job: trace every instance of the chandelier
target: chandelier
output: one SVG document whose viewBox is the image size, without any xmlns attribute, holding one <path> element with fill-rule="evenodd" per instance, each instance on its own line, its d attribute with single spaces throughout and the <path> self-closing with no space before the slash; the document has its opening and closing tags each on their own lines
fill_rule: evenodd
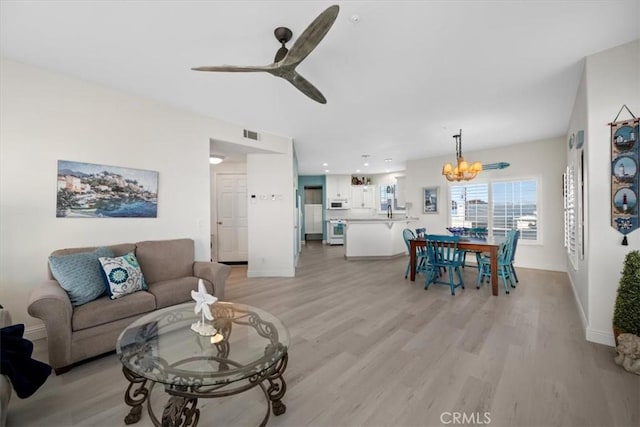
<svg viewBox="0 0 640 427">
<path fill-rule="evenodd" d="M 447 163 L 443 166 L 442 173 L 448 181 L 467 181 L 476 177 L 478 173 L 482 171 L 483 168 L 481 162 L 477 161 L 472 163 L 471 165 L 466 161 L 462 155 L 461 140 L 462 131 L 461 128 L 459 134 L 453 135 L 456 145 L 456 151 L 457 165 L 453 166 L 451 163 Z"/>
</svg>

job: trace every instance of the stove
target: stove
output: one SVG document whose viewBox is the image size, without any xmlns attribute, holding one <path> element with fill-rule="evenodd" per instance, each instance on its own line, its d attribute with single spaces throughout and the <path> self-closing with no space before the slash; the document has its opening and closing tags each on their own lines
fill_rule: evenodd
<svg viewBox="0 0 640 427">
<path fill-rule="evenodd" d="M 342 219 L 330 219 L 328 222 L 328 243 L 331 245 L 344 245 L 345 234 L 346 228 L 346 221 Z"/>
</svg>

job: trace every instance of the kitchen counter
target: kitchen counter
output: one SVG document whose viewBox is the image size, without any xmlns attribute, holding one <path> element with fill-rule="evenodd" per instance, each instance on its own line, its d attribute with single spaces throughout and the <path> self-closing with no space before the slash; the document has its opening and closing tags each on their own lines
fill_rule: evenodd
<svg viewBox="0 0 640 427">
<path fill-rule="evenodd" d="M 344 221 L 349 222 L 358 222 L 362 223 L 367 222 L 377 223 L 396 222 L 409 222 L 416 221 L 420 218 L 414 217 L 407 217 L 403 216 L 401 217 L 396 217 L 391 218 L 383 217 L 373 217 L 351 218 L 345 218 Z"/>
<path fill-rule="evenodd" d="M 378 217 L 346 218 L 345 255 L 346 259 L 383 258 L 389 258 L 405 254 L 406 248 L 402 235 L 403 228 L 412 228 L 409 224 L 418 220 L 418 218 L 399 216 L 394 218 Z"/>
</svg>

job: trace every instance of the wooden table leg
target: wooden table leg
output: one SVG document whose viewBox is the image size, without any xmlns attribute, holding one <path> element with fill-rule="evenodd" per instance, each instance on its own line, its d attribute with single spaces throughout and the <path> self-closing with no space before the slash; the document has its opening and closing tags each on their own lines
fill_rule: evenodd
<svg viewBox="0 0 640 427">
<path fill-rule="evenodd" d="M 410 248 L 410 279 L 411 281 L 415 281 L 416 271 L 416 249 L 417 249 L 415 241 L 411 241 Z"/>
<path fill-rule="evenodd" d="M 490 247 L 490 260 L 491 276 L 492 296 L 498 296 L 498 247 Z"/>
</svg>

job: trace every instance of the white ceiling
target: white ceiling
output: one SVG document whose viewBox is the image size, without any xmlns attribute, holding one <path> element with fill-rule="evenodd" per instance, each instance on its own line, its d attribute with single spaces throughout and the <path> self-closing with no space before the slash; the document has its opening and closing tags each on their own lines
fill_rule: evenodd
<svg viewBox="0 0 640 427">
<path fill-rule="evenodd" d="M 585 56 L 640 38 L 640 0 L 576 1 L 230 1 L 0 1 L 0 51 L 3 57 L 67 73 L 89 81 L 239 124 L 249 129 L 291 136 L 295 141 L 300 174 L 325 174 L 324 161 L 332 173 L 353 173 L 359 167 L 364 174 L 403 169 L 405 160 L 455 153 L 452 135 L 462 128 L 464 152 L 560 136 L 566 132 Z M 326 96 L 327 105 L 318 104 L 297 91 L 290 83 L 265 73 L 206 73 L 191 71 L 190 67 L 206 65 L 264 65 L 271 63 L 279 45 L 272 34 L 275 26 L 291 27 L 295 39 L 318 14 L 331 4 L 340 4 L 340 15 L 325 38 L 297 69 Z M 369 168 L 361 168 L 363 154 L 371 155 Z"/>
</svg>

